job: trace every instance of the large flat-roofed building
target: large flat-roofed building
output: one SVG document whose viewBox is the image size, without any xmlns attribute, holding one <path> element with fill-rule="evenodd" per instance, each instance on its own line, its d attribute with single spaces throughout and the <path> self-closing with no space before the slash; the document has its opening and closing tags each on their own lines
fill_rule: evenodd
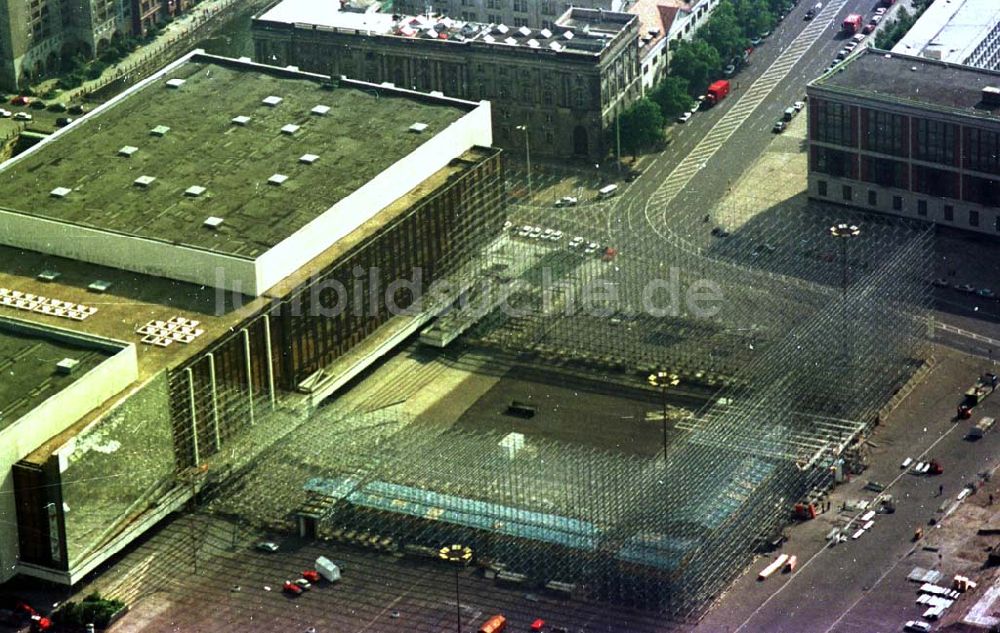
<svg viewBox="0 0 1000 633">
<path fill-rule="evenodd" d="M 941 61 L 968 65 L 991 70 L 1000 70 L 1000 4 L 994 0 L 948 0 L 948 2 L 933 2 L 904 36 L 892 49 L 893 53 L 920 56 Z"/>
<path fill-rule="evenodd" d="M 809 196 L 820 199 L 988 234 L 1000 233 L 1000 73 L 867 48 L 810 84 L 807 89 L 809 104 Z"/>
<path fill-rule="evenodd" d="M 295 73 L 256 72 L 248 65 L 231 66 L 207 59 L 177 62 L 137 89 L 120 96 L 0 167 L 0 229 L 8 245 L 164 277 L 260 295 L 454 158 L 454 147 L 490 146 L 489 105 L 470 107 L 461 102 L 384 90 L 377 96 L 373 86 L 342 81 L 335 88 L 321 77 Z"/>
<path fill-rule="evenodd" d="M 527 142 L 533 155 L 601 160 L 610 149 L 606 138 L 618 114 L 642 94 L 637 42 L 638 18 L 630 14 L 571 7 L 556 20 L 552 29 L 459 21 L 446 17 L 415 17 L 343 10 L 335 3 L 319 6 L 308 0 L 284 0 L 255 19 L 252 27 L 256 59 L 265 63 L 291 64 L 306 70 L 426 91 L 437 91 L 456 98 L 492 101 L 495 141 L 504 148 L 523 151 Z"/>
<path fill-rule="evenodd" d="M 190 498 L 204 480 L 207 463 L 266 417 L 317 403 L 423 325 L 448 301 L 422 302 L 420 291 L 437 281 L 448 281 L 455 296 L 468 286 L 485 251 L 497 243 L 505 220 L 499 150 L 490 147 L 489 105 L 429 95 L 211 56 L 195 51 L 0 168 L 0 368 L 15 372 L 18 379 L 0 385 L 0 523 L 17 528 L 0 531 L 0 583 L 18 572 L 71 585 Z M 248 262 L 271 271 L 243 286 L 225 281 L 230 261 Z M 304 231 L 309 234 L 284 252 L 274 248 Z M 288 177 L 279 184 L 267 183 L 275 172 Z M 52 193 L 51 181 L 65 181 L 62 191 Z M 159 124 L 171 130 L 149 134 Z"/>
</svg>

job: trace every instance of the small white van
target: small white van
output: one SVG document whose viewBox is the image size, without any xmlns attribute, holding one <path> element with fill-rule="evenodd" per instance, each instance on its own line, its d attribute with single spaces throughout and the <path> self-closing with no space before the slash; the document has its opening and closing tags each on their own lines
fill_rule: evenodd
<svg viewBox="0 0 1000 633">
<path fill-rule="evenodd" d="M 598 193 L 598 197 L 603 199 L 611 197 L 615 195 L 618 189 L 618 184 L 609 184 L 599 189 Z"/>
</svg>

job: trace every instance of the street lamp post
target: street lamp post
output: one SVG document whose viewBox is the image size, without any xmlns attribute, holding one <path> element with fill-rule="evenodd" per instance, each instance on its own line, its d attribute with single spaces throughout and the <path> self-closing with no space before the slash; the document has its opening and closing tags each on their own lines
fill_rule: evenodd
<svg viewBox="0 0 1000 633">
<path fill-rule="evenodd" d="M 459 570 L 471 562 L 473 554 L 471 548 L 458 544 L 451 545 L 442 547 L 439 551 L 439 558 L 453 565 L 455 570 L 456 604 L 456 629 L 457 633 L 461 633 L 460 585 L 459 578 Z"/>
<path fill-rule="evenodd" d="M 650 385 L 659 389 L 661 393 L 662 401 L 662 428 L 663 452 L 664 464 L 666 463 L 667 447 L 667 390 L 672 387 L 676 387 L 680 382 L 679 378 L 676 374 L 672 374 L 663 370 L 660 370 L 649 375 L 647 379 Z"/>
<path fill-rule="evenodd" d="M 849 225 L 845 223 L 839 223 L 829 228 L 830 235 L 834 238 L 839 240 L 841 244 L 842 256 L 842 294 L 846 297 L 848 282 L 848 243 L 851 239 L 859 236 L 861 232 L 857 225 Z"/>
<path fill-rule="evenodd" d="M 840 242 L 841 246 L 842 274 L 841 284 L 842 294 L 842 308 L 843 352 L 845 370 L 851 371 L 851 336 L 849 336 L 847 294 L 849 282 L 848 273 L 849 269 L 848 244 L 851 240 L 861 235 L 861 229 L 856 225 L 844 223 L 839 223 L 830 227 L 829 231 L 831 236 Z"/>
<path fill-rule="evenodd" d="M 527 124 L 516 126 L 516 129 L 524 132 L 527 176 L 528 194 L 528 202 L 531 203 L 532 197 L 532 180 L 530 156 L 529 132 Z"/>
</svg>

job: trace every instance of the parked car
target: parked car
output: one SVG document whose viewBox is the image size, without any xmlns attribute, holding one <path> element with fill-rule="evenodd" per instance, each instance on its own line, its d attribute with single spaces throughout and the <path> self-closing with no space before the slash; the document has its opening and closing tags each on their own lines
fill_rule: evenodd
<svg viewBox="0 0 1000 633">
<path fill-rule="evenodd" d="M 38 110 L 44 110 L 46 107 L 45 103 L 39 100 L 35 100 L 30 103 L 28 107 Z"/>
<path fill-rule="evenodd" d="M 932 628 L 930 624 L 926 622 L 918 620 L 913 620 L 905 622 L 904 630 L 913 632 L 926 633 L 932 630 Z"/>
<path fill-rule="evenodd" d="M 771 35 L 771 31 L 766 31 L 762 33 L 759 36 L 761 40 L 767 39 Z"/>
<path fill-rule="evenodd" d="M 558 207 L 576 206 L 578 203 L 578 198 L 573 196 L 564 196 L 555 201 L 555 206 Z"/>
<path fill-rule="evenodd" d="M 857 46 L 857 44 L 852 41 L 852 42 L 847 43 L 843 49 L 849 53 L 853 51 Z"/>
<path fill-rule="evenodd" d="M 878 24 L 882 18 L 882 16 L 880 15 L 875 15 L 870 19 L 869 23 L 874 24 Z"/>
<path fill-rule="evenodd" d="M 731 234 L 728 231 L 721 227 L 716 226 L 711 231 L 711 235 L 716 237 L 723 238 L 727 237 Z"/>
<path fill-rule="evenodd" d="M 255 548 L 259 551 L 270 553 L 278 552 L 279 547 L 276 543 L 268 541 L 263 541 L 256 544 Z"/>
<path fill-rule="evenodd" d="M 35 100 L 31 97 L 23 95 L 15 95 L 10 101 L 11 104 L 17 106 L 26 106 L 32 103 Z"/>
<path fill-rule="evenodd" d="M 53 102 L 47 106 L 48 111 L 59 113 L 66 112 L 67 106 L 60 102 Z"/>
<path fill-rule="evenodd" d="M 937 278 L 931 282 L 933 286 L 941 288 L 947 288 L 951 285 L 947 278 Z"/>
<path fill-rule="evenodd" d="M 975 293 L 977 289 L 971 284 L 965 283 L 967 284 L 956 284 L 952 287 L 956 290 L 967 293 Z"/>
<path fill-rule="evenodd" d="M 304 590 L 299 586 L 295 583 L 291 581 L 285 581 L 283 585 L 283 591 L 293 596 L 298 596 L 302 594 Z"/>
<path fill-rule="evenodd" d="M 70 114 L 81 115 L 85 113 L 84 107 L 80 104 L 73 104 L 68 107 L 68 111 Z"/>
<path fill-rule="evenodd" d="M 762 38 L 758 36 L 752 39 L 751 38 L 751 43 L 754 48 L 758 47 L 762 42 Z"/>
<path fill-rule="evenodd" d="M 32 121 L 33 117 L 30 113 L 22 112 L 17 112 L 13 114 L 13 119 L 23 121 Z"/>
<path fill-rule="evenodd" d="M 772 133 L 782 133 L 786 128 L 788 124 L 784 121 L 780 120 L 775 122 L 772 128 Z"/>
<path fill-rule="evenodd" d="M 982 288 L 978 290 L 977 289 L 976 294 L 985 298 L 995 298 L 995 292 L 988 288 Z"/>
<path fill-rule="evenodd" d="M 884 7 L 880 7 L 875 9 L 874 13 L 875 15 L 880 17 L 884 15 L 886 13 L 887 9 Z"/>
<path fill-rule="evenodd" d="M 686 123 L 692 116 L 692 111 L 687 111 L 677 117 L 677 123 Z"/>
<path fill-rule="evenodd" d="M 865 38 L 867 36 L 863 33 L 857 33 L 852 37 L 852 41 L 856 43 L 856 44 L 860 44 Z"/>
<path fill-rule="evenodd" d="M 634 169 L 630 169 L 625 175 L 625 182 L 632 182 L 638 178 L 642 173 L 641 171 Z"/>
<path fill-rule="evenodd" d="M 584 238 L 580 236 L 576 236 L 571 239 L 568 244 L 572 248 L 576 248 L 580 246 L 584 243 Z"/>
<path fill-rule="evenodd" d="M 310 590 L 312 586 L 309 580 L 305 578 L 299 578 L 293 582 L 303 590 Z"/>
<path fill-rule="evenodd" d="M 64 127 L 72 123 L 74 119 L 70 117 L 58 117 L 55 122 L 56 127 Z"/>
<path fill-rule="evenodd" d="M 872 33 L 876 27 L 875 23 L 870 22 L 862 28 L 862 34 L 868 35 Z"/>
<path fill-rule="evenodd" d="M 11 117 L 13 113 L 11 111 L 1 108 L 0 109 L 0 118 L 9 118 Z"/>
<path fill-rule="evenodd" d="M 732 77 L 736 72 L 736 66 L 733 64 L 728 64 L 723 71 L 723 76 L 727 78 Z"/>
<path fill-rule="evenodd" d="M 557 241 L 561 240 L 563 236 L 563 232 L 560 230 L 556 230 L 547 236 L 550 241 Z"/>
<path fill-rule="evenodd" d="M 795 101 L 792 107 L 794 108 L 796 112 L 800 112 L 804 109 L 805 105 L 805 102 L 801 101 Z"/>
</svg>

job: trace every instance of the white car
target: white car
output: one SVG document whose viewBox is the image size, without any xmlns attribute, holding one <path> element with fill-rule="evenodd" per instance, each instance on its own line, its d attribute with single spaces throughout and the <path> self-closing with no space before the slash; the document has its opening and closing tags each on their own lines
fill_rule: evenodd
<svg viewBox="0 0 1000 633">
<path fill-rule="evenodd" d="M 876 9 L 875 8 L 874 14 L 877 16 L 882 16 L 886 13 L 887 9 L 884 7 L 880 7 Z"/>
<path fill-rule="evenodd" d="M 584 243 L 584 238 L 580 236 L 577 236 L 572 238 L 569 242 L 569 247 L 574 248 L 578 247 Z"/>
<path fill-rule="evenodd" d="M 858 44 L 860 44 L 866 37 L 867 36 L 863 33 L 859 33 L 855 35 L 854 35 L 852 39 L 852 41 Z"/>
<path fill-rule="evenodd" d="M 588 246 L 585 250 L 584 248 L 584 254 L 594 254 L 597 250 Z"/>
<path fill-rule="evenodd" d="M 599 244 L 594 242 L 592 242 L 587 244 L 587 248 L 595 250 L 599 248 Z"/>
<path fill-rule="evenodd" d="M 307 579 L 303 578 L 299 578 L 293 582 L 297 585 L 302 589 L 307 591 L 311 589 L 312 585 Z"/>
<path fill-rule="evenodd" d="M 563 236 L 563 232 L 560 230 L 554 230 L 547 238 L 552 241 L 557 241 L 561 240 Z"/>
<path fill-rule="evenodd" d="M 510 230 L 513 226 L 512 222 L 506 220 L 503 226 L 503 230 Z"/>
<path fill-rule="evenodd" d="M 797 101 L 793 103 L 793 108 L 794 108 L 796 112 L 801 112 L 801 110 L 805 108 L 805 103 L 802 101 Z"/>
<path fill-rule="evenodd" d="M 9 118 L 11 117 L 13 113 L 11 111 L 1 108 L 0 109 L 0 118 Z"/>
<path fill-rule="evenodd" d="M 554 233 L 554 230 L 550 228 L 545 228 L 543 232 L 544 237 L 547 239 Z"/>
<path fill-rule="evenodd" d="M 271 553 L 277 552 L 279 550 L 279 546 L 276 543 L 267 541 L 256 543 L 256 549 L 260 551 Z"/>
<path fill-rule="evenodd" d="M 13 119 L 18 120 L 25 121 L 29 121 L 33 120 L 33 116 L 29 113 L 23 112 L 17 112 L 13 114 Z"/>
<path fill-rule="evenodd" d="M 905 631 L 909 631 L 922 633 L 926 633 L 932 630 L 932 626 L 926 622 L 918 620 L 912 620 L 906 622 L 903 628 Z"/>
<path fill-rule="evenodd" d="M 542 229 L 539 227 L 533 227 L 529 235 L 530 238 L 536 239 L 542 236 Z"/>
<path fill-rule="evenodd" d="M 677 123 L 686 123 L 692 116 L 692 111 L 687 111 L 680 115 L 677 119 Z"/>
<path fill-rule="evenodd" d="M 573 196 L 565 196 L 560 198 L 555 202 L 555 206 L 558 207 L 576 206 L 578 202 L 578 198 Z"/>
</svg>

